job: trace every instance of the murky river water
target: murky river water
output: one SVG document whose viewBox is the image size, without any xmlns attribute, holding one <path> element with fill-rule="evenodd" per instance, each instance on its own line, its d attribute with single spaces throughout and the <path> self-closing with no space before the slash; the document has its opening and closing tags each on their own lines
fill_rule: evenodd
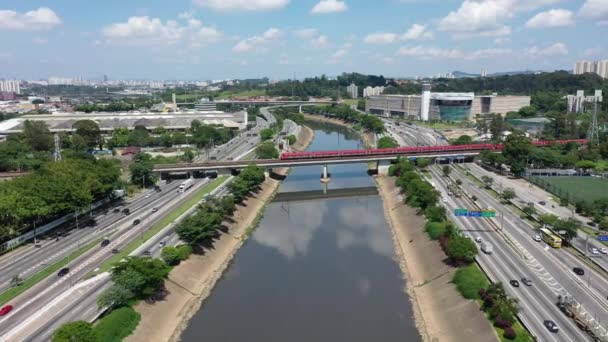
<svg viewBox="0 0 608 342">
<path fill-rule="evenodd" d="M 384 218 L 381 200 L 378 196 L 366 197 L 269 204 L 260 225 L 247 242 L 238 252 L 232 264 L 181 337 L 185 341 L 378 341 L 419 341 L 420 337 L 415 327 L 411 306 L 403 290 L 405 283 L 395 257 L 389 228 Z M 309 150 L 354 149 L 361 146 L 357 137 L 336 126 L 314 125 L 316 136 Z M 330 166 L 332 178 L 329 188 L 373 186 L 373 181 L 366 173 L 366 165 Z M 319 181 L 321 167 L 296 167 L 281 186 L 280 191 L 318 190 L 323 186 Z"/>
</svg>

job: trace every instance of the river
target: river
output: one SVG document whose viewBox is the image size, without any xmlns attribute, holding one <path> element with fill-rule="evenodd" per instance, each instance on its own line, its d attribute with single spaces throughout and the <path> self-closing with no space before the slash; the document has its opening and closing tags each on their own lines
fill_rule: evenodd
<svg viewBox="0 0 608 342">
<path fill-rule="evenodd" d="M 395 260 L 394 249 L 388 225 L 385 221 L 380 196 L 269 204 L 266 210 L 262 222 L 238 253 L 222 278 L 182 335 L 184 341 L 382 341 L 417 341 L 421 339 L 415 326 L 411 304 L 404 291 L 405 285 L 399 265 Z M 309 150 L 356 149 L 362 145 L 357 136 L 338 126 L 314 124 L 315 138 Z M 330 188 L 373 186 L 374 182 L 366 173 L 366 164 L 330 166 L 331 179 Z M 281 192 L 317 190 L 323 186 L 319 181 L 321 167 L 295 167 L 280 187 Z"/>
</svg>

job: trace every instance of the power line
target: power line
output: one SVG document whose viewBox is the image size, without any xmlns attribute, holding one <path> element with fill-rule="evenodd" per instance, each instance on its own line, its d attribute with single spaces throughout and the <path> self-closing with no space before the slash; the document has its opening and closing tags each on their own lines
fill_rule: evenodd
<svg viewBox="0 0 608 342">
<path fill-rule="evenodd" d="M 594 103 L 594 110 L 592 115 L 592 119 L 590 131 L 589 136 L 589 140 L 591 144 L 599 145 L 599 128 L 597 118 L 597 99 Z"/>
</svg>

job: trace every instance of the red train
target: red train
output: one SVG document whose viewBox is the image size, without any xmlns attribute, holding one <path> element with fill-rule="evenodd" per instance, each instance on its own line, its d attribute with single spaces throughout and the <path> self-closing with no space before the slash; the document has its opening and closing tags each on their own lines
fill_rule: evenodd
<svg viewBox="0 0 608 342">
<path fill-rule="evenodd" d="M 502 150 L 502 144 L 470 144 L 468 145 L 456 145 L 434 146 L 405 147 L 395 148 L 374 149 L 360 150 L 339 150 L 327 151 L 305 152 L 289 152 L 281 154 L 281 160 L 330 158 L 343 157 L 351 157 L 377 155 L 391 155 L 441 152 L 460 151 L 464 152 L 471 151 L 496 150 Z M 532 142 L 536 146 L 548 146 L 554 144 L 565 144 L 570 143 L 587 144 L 587 139 L 572 139 L 568 140 L 542 141 Z"/>
</svg>

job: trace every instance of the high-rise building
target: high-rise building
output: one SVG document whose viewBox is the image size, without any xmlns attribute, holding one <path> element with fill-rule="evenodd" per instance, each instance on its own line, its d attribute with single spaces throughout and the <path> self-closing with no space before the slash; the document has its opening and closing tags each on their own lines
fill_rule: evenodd
<svg viewBox="0 0 608 342">
<path fill-rule="evenodd" d="M 9 92 L 19 94 L 21 94 L 20 85 L 20 81 L 18 80 L 6 80 L 2 79 L 1 81 L 0 79 L 0 92 Z"/>
<path fill-rule="evenodd" d="M 109 76 L 105 75 L 103 77 L 103 82 L 106 83 L 108 82 L 108 77 Z"/>
<path fill-rule="evenodd" d="M 349 96 L 353 99 L 359 98 L 358 97 L 358 87 L 353 83 L 347 87 L 347 92 Z"/>
<path fill-rule="evenodd" d="M 595 73 L 604 79 L 608 78 L 608 60 L 602 60 L 593 62 L 585 61 L 576 61 L 573 72 L 576 75 L 587 73 Z"/>
<path fill-rule="evenodd" d="M 568 112 L 577 113 L 583 112 L 590 109 L 590 104 L 596 103 L 603 102 L 603 97 L 602 90 L 595 90 L 594 96 L 585 96 L 584 90 L 578 90 L 575 95 L 566 95 L 567 102 L 567 106 Z"/>
<path fill-rule="evenodd" d="M 487 70 L 486 68 L 482 68 L 481 71 L 480 76 L 483 78 L 487 77 Z"/>
<path fill-rule="evenodd" d="M 363 97 L 377 96 L 381 95 L 384 91 L 385 88 L 381 86 L 373 87 L 369 86 L 363 89 Z"/>
</svg>

